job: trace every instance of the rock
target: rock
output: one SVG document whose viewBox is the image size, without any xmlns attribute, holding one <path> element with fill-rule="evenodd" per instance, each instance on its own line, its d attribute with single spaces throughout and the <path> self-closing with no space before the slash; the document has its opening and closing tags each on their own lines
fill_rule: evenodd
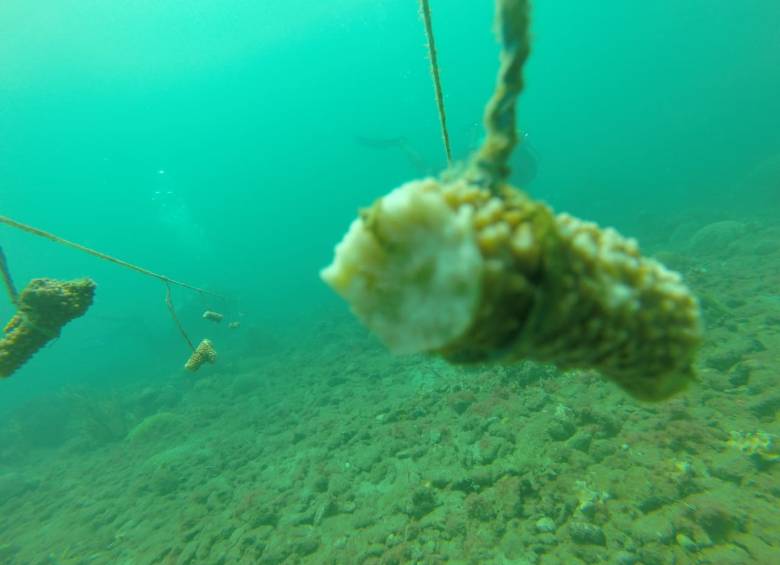
<svg viewBox="0 0 780 565">
<path fill-rule="evenodd" d="M 638 558 L 630 552 L 622 550 L 615 554 L 614 561 L 616 565 L 634 565 L 638 562 Z"/>
<path fill-rule="evenodd" d="M 571 538 L 575 543 L 582 544 L 598 545 L 602 546 L 606 545 L 606 537 L 602 529 L 598 526 L 585 522 L 572 522 L 569 527 L 569 534 Z"/>
<path fill-rule="evenodd" d="M 571 448 L 587 453 L 590 447 L 593 437 L 591 433 L 585 432 L 578 432 L 567 441 L 567 446 Z"/>
<path fill-rule="evenodd" d="M 442 465 L 429 469 L 428 476 L 432 486 L 438 489 L 443 489 L 449 485 L 452 480 L 450 469 Z"/>
<path fill-rule="evenodd" d="M 258 563 L 265 565 L 275 565 L 285 563 L 291 556 L 291 554 L 294 548 L 291 544 L 285 543 L 282 539 L 266 546 Z"/>
<path fill-rule="evenodd" d="M 254 371 L 237 376 L 233 382 L 232 389 L 233 396 L 238 398 L 248 396 L 258 389 L 263 382 Z"/>
<path fill-rule="evenodd" d="M 28 402 L 17 414 L 15 424 L 18 428 L 20 438 L 30 446 L 48 448 L 58 447 L 67 440 L 72 420 L 71 406 L 64 398 L 48 397 L 41 397 Z"/>
<path fill-rule="evenodd" d="M 714 495 L 702 494 L 691 499 L 691 504 L 695 507 L 694 520 L 707 534 L 712 541 L 717 544 L 726 542 L 734 532 L 744 530 L 744 520 L 736 515 L 730 505 L 721 501 Z"/>
<path fill-rule="evenodd" d="M 177 491 L 182 482 L 182 478 L 174 469 L 169 466 L 164 465 L 156 468 L 148 477 L 145 483 L 145 488 L 155 494 L 164 496 L 172 494 Z"/>
<path fill-rule="evenodd" d="M 691 538 L 686 535 L 682 533 L 678 533 L 675 538 L 678 545 L 687 551 L 693 553 L 698 551 L 698 546 Z"/>
<path fill-rule="evenodd" d="M 170 449 L 160 452 L 146 460 L 137 475 L 138 489 L 164 496 L 173 494 L 193 479 L 192 469 L 198 469 L 202 465 L 213 460 L 213 453 L 208 449 L 197 448 L 191 444 L 182 444 Z M 199 492 L 194 497 L 203 497 L 203 493 Z"/>
<path fill-rule="evenodd" d="M 766 349 L 764 345 L 756 339 L 745 336 L 738 336 L 734 335 L 728 341 L 723 343 L 709 353 L 705 360 L 705 366 L 724 372 L 728 371 L 734 366 L 742 361 L 744 356 L 748 354 L 762 351 Z"/>
<path fill-rule="evenodd" d="M 479 484 L 474 481 L 471 477 L 462 477 L 454 481 L 452 485 L 453 490 L 460 491 L 466 493 L 477 492 L 479 489 Z"/>
<path fill-rule="evenodd" d="M 330 497 L 326 497 L 318 503 L 314 512 L 312 522 L 314 526 L 319 526 L 323 519 L 335 515 L 339 510 L 338 505 L 336 500 Z"/>
<path fill-rule="evenodd" d="M 751 403 L 749 407 L 750 411 L 758 418 L 761 420 L 769 420 L 774 418 L 778 411 L 780 411 L 780 394 L 772 394 L 770 393 Z"/>
<path fill-rule="evenodd" d="M 701 228 L 693 234 L 689 242 L 689 248 L 691 252 L 697 255 L 710 255 L 723 254 L 740 238 L 747 233 L 747 227 L 742 222 L 727 220 L 711 223 Z"/>
<path fill-rule="evenodd" d="M 549 435 L 553 440 L 562 441 L 569 439 L 576 431 L 574 424 L 566 420 L 554 420 L 547 430 Z"/>
<path fill-rule="evenodd" d="M 740 485 L 744 479 L 750 475 L 753 470 L 753 466 L 750 461 L 739 453 L 735 453 L 731 450 L 714 455 L 709 471 L 713 477 L 739 485 Z"/>
<path fill-rule="evenodd" d="M 461 391 L 452 395 L 448 400 L 449 407 L 458 414 L 462 414 L 476 401 L 476 396 L 472 393 L 468 391 Z"/>
<path fill-rule="evenodd" d="M 487 435 L 474 445 L 473 456 L 474 462 L 483 465 L 489 465 L 497 459 L 501 453 L 506 452 L 509 447 L 507 442 L 500 438 Z"/>
<path fill-rule="evenodd" d="M 701 553 L 701 563 L 710 563 L 720 565 L 742 565 L 748 563 L 756 562 L 753 557 L 740 547 L 732 544 L 726 544 L 724 545 L 718 545 L 704 549 Z"/>
<path fill-rule="evenodd" d="M 11 562 L 14 556 L 19 552 L 20 548 L 18 545 L 9 543 L 0 543 L 0 562 Z"/>
<path fill-rule="evenodd" d="M 372 512 L 370 508 L 360 508 L 354 514 L 351 522 L 353 530 L 367 529 L 375 525 L 377 520 L 375 513 Z"/>
<path fill-rule="evenodd" d="M 536 521 L 535 526 L 537 532 L 544 533 L 552 533 L 556 531 L 557 527 L 555 523 L 550 517 L 544 516 Z"/>
<path fill-rule="evenodd" d="M 733 387 L 743 386 L 748 384 L 751 370 L 749 365 L 744 362 L 739 362 L 731 367 L 728 372 L 728 378 L 729 384 Z"/>
<path fill-rule="evenodd" d="M 128 442 L 138 445 L 145 445 L 155 443 L 163 439 L 174 437 L 183 431 L 183 423 L 181 417 L 169 412 L 160 412 L 144 419 L 129 432 L 127 436 Z"/>
<path fill-rule="evenodd" d="M 160 388 L 154 387 L 147 387 L 138 393 L 135 397 L 130 399 L 134 407 L 134 412 L 140 416 L 145 416 L 163 411 L 170 410 L 180 402 L 180 394 L 173 386 L 164 386 Z"/>
<path fill-rule="evenodd" d="M 9 472 L 0 474 L 0 506 L 14 497 L 21 496 L 38 485 L 34 481 L 30 480 L 15 472 Z"/>
<path fill-rule="evenodd" d="M 329 484 L 329 478 L 325 475 L 318 475 L 314 480 L 312 484 L 313 489 L 315 492 L 322 493 L 327 492 Z"/>
<path fill-rule="evenodd" d="M 674 497 L 669 494 L 660 492 L 650 492 L 638 499 L 637 506 L 642 513 L 647 514 L 668 505 L 674 501 Z"/>
<path fill-rule="evenodd" d="M 673 228 L 669 231 L 668 241 L 673 247 L 678 248 L 687 244 L 691 238 L 700 228 L 700 223 L 689 219 L 688 220 L 680 219 Z M 665 255 L 669 252 L 655 253 L 654 256 L 663 263 L 667 264 Z M 675 265 L 669 264 L 670 268 L 678 270 Z"/>
<path fill-rule="evenodd" d="M 434 510 L 436 506 L 436 500 L 434 491 L 432 488 L 420 487 L 413 492 L 410 500 L 406 508 L 406 513 L 410 516 L 418 519 Z"/>
<path fill-rule="evenodd" d="M 588 451 L 589 455 L 597 462 L 604 460 L 608 456 L 612 455 L 617 451 L 618 447 L 614 442 L 606 440 L 600 440 L 596 439 L 592 443 Z"/>
<path fill-rule="evenodd" d="M 294 540 L 292 544 L 294 553 L 300 556 L 307 556 L 313 554 L 320 547 L 320 540 L 318 536 L 311 534 L 306 534 L 297 539 Z"/>
<path fill-rule="evenodd" d="M 472 519 L 484 522 L 488 522 L 496 518 L 497 514 L 497 511 L 494 504 L 483 495 L 472 493 L 466 499 L 465 503 L 467 516 Z"/>
<path fill-rule="evenodd" d="M 253 506 L 246 514 L 247 522 L 251 527 L 256 528 L 262 526 L 275 526 L 279 520 L 279 515 L 275 506 L 276 505 L 261 505 Z"/>
<path fill-rule="evenodd" d="M 476 470 L 469 474 L 469 480 L 475 485 L 481 489 L 484 489 L 494 485 L 496 481 L 496 470 L 489 467 L 476 469 Z"/>
<path fill-rule="evenodd" d="M 631 532 L 633 539 L 643 544 L 648 545 L 655 543 L 666 545 L 670 543 L 674 540 L 675 530 L 673 523 L 673 513 L 669 511 L 660 510 L 645 515 L 637 519 L 631 527 Z"/>
</svg>

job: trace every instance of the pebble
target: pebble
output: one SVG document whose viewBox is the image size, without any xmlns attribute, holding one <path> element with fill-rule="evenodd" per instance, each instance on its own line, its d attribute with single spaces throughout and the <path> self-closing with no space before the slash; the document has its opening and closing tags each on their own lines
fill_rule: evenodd
<svg viewBox="0 0 780 565">
<path fill-rule="evenodd" d="M 617 553 L 614 560 L 617 565 L 634 565 L 638 562 L 638 558 L 630 552 L 622 550 Z"/>
<path fill-rule="evenodd" d="M 677 543 L 684 549 L 690 552 L 694 552 L 698 551 L 698 546 L 691 538 L 684 534 L 678 533 L 675 538 Z"/>
<path fill-rule="evenodd" d="M 537 531 L 541 533 L 551 533 L 555 532 L 556 528 L 556 523 L 550 518 L 545 516 L 536 521 L 535 526 Z"/>
<path fill-rule="evenodd" d="M 595 525 L 584 522 L 573 522 L 569 527 L 569 532 L 571 537 L 574 542 L 579 544 L 606 545 L 606 537 L 602 529 Z"/>
</svg>

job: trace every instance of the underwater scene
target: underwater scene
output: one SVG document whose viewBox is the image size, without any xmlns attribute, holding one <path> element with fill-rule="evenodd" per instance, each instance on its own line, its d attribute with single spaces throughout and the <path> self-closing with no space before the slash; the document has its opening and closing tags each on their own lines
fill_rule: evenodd
<svg viewBox="0 0 780 565">
<path fill-rule="evenodd" d="M 180 0 L 160 1 L 3 0 L 0 11 L 0 565 L 270 564 L 771 565 L 780 561 L 780 1 L 660 0 L 653 2 L 550 0 Z"/>
</svg>

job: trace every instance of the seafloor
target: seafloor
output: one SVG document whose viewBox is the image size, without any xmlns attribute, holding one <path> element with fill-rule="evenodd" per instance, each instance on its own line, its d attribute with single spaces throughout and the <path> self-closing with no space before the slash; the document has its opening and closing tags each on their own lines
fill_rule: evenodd
<svg viewBox="0 0 780 565">
<path fill-rule="evenodd" d="M 347 315 L 329 315 L 251 356 L 228 359 L 195 375 L 176 374 L 153 384 L 102 393 L 69 388 L 39 399 L 11 415 L 0 430 L 0 564 L 290 563 L 357 564 L 513 563 L 546 564 L 614 563 L 624 565 L 780 563 L 780 385 L 780 224 L 725 222 L 686 226 L 652 251 L 683 274 L 701 298 L 707 328 L 698 385 L 670 402 L 641 404 L 589 371 L 565 372 L 528 362 L 512 367 L 453 368 L 436 359 L 391 357 Z"/>
</svg>

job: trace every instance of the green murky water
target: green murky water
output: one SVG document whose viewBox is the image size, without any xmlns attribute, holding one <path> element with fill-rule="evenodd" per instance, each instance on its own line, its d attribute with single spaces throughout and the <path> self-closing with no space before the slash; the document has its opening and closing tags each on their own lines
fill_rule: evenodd
<svg viewBox="0 0 780 565">
<path fill-rule="evenodd" d="M 209 337 L 219 353 L 217 363 L 188 374 L 182 367 L 190 352 L 166 308 L 166 287 L 157 281 L 0 224 L 0 243 L 17 287 L 36 277 L 92 277 L 98 286 L 93 306 L 8 379 L 0 380 L 0 562 L 12 564 L 151 563 L 465 563 L 768 564 L 780 561 L 779 509 L 780 235 L 780 4 L 772 0 L 629 3 L 536 2 L 533 22 L 534 44 L 518 115 L 525 142 L 513 160 L 516 183 L 551 205 L 638 238 L 644 251 L 679 271 L 700 298 L 706 328 L 696 387 L 664 404 L 641 404 L 589 371 L 561 372 L 543 365 L 453 367 L 430 357 L 394 357 L 360 326 L 316 276 L 357 210 L 404 181 L 445 167 L 418 4 L 410 0 L 174 1 L 4 0 L 0 10 L 0 213 L 225 297 L 215 298 L 175 287 L 171 298 L 182 327 L 194 343 Z M 494 86 L 498 50 L 491 32 L 493 2 L 431 2 L 454 155 L 464 160 L 480 141 L 482 109 Z M 3 297 L 0 318 L 10 320 L 15 308 Z M 201 318 L 206 309 L 225 315 L 220 324 Z"/>
</svg>

